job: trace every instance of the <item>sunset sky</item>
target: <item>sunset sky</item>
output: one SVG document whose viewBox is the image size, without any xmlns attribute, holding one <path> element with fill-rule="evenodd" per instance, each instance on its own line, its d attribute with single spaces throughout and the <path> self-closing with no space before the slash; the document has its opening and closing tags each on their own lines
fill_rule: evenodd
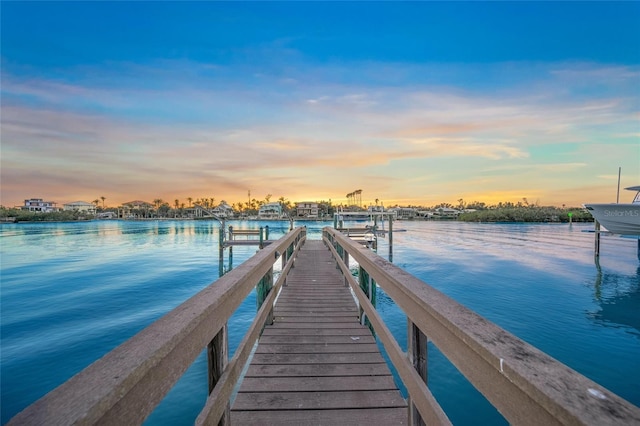
<svg viewBox="0 0 640 426">
<path fill-rule="evenodd" d="M 378 199 L 386 205 L 431 205 L 442 202 L 481 201 L 488 204 L 526 199 L 543 205 L 580 205 L 587 202 L 615 202 L 619 166 L 622 171 L 621 187 L 640 184 L 640 2 L 446 2 L 392 3 L 295 2 L 291 3 L 183 2 L 1 2 L 1 205 L 14 207 L 33 197 L 62 203 L 106 197 L 107 207 L 134 200 L 146 201 L 212 197 L 232 203 L 271 195 L 295 201 L 331 200 L 335 204 L 346 203 L 346 194 L 361 188 L 364 205 Z M 621 201 L 629 202 L 633 194 L 623 191 Z"/>
</svg>

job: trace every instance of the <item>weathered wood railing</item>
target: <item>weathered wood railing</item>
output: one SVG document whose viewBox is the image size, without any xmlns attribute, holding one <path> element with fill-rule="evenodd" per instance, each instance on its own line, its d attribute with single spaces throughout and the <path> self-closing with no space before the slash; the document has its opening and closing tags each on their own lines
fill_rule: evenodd
<svg viewBox="0 0 640 426">
<path fill-rule="evenodd" d="M 10 421 L 9 425 L 24 425 L 108 424 L 121 425 L 140 424 L 155 408 L 202 351 L 207 348 L 209 363 L 209 396 L 203 409 L 196 420 L 196 424 L 228 424 L 228 406 L 233 389 L 265 323 L 269 321 L 278 288 L 285 283 L 287 273 L 293 265 L 297 252 L 306 238 L 306 228 L 295 229 L 216 281 L 185 302 L 25 409 Z M 226 324 L 230 317 L 256 285 L 258 292 L 258 303 L 262 303 L 254 321 L 236 351 L 232 359 L 228 362 Z M 279 256 L 282 260 L 282 273 L 273 286 L 273 266 Z"/>
<path fill-rule="evenodd" d="M 346 283 L 352 287 L 367 318 L 382 343 L 406 388 L 410 398 L 409 424 L 450 424 L 449 420 L 426 386 L 427 372 L 427 336 L 458 369 L 498 410 L 512 424 L 548 425 L 559 424 L 619 425 L 640 424 L 640 409 L 594 382 L 461 305 L 440 292 L 332 228 L 323 228 L 323 236 L 344 274 Z M 359 263 L 360 275 L 381 287 L 408 316 L 408 351 L 404 353 L 349 270 L 349 256 Z M 366 291 L 371 294 L 375 289 Z"/>
</svg>

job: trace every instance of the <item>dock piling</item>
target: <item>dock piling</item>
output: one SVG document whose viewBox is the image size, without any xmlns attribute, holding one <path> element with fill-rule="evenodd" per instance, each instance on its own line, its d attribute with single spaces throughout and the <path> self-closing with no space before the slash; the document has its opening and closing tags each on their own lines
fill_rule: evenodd
<svg viewBox="0 0 640 426">
<path fill-rule="evenodd" d="M 595 240 L 594 255 L 596 263 L 600 262 L 599 261 L 600 251 L 600 246 L 601 228 L 600 224 L 596 219 L 595 222 Z"/>
</svg>

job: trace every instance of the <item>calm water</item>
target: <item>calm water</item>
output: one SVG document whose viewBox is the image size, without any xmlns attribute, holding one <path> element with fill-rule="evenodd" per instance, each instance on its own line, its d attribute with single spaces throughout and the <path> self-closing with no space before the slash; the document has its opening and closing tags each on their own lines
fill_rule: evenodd
<svg viewBox="0 0 640 426">
<path fill-rule="evenodd" d="M 201 221 L 131 222 L 102 221 L 85 223 L 0 225 L 1 296 L 1 420 L 5 424 L 13 415 L 218 278 L 218 223 Z M 545 225 L 396 222 L 394 237 L 394 263 L 511 332 L 635 404 L 640 406 L 640 273 L 636 240 L 603 236 L 600 271 L 593 263 L 593 234 L 584 232 L 594 225 Z M 499 424 L 505 421 L 435 348 L 429 348 L 429 384 L 454 424 Z M 146 423 L 151 424 L 192 424 L 207 395 L 206 360 L 203 353 Z M 378 296 L 378 308 L 401 345 L 406 348 L 406 318 L 382 292 Z M 251 295 L 230 320 L 230 346 L 233 351 L 255 315 L 255 297 Z M 233 267 L 255 253 L 256 248 L 234 247 Z M 271 227 L 272 238 L 283 236 L 289 223 L 264 222 Z M 310 238 L 320 238 L 321 223 L 307 223 Z M 259 228 L 258 222 L 230 222 L 235 228 Z M 381 240 L 378 254 L 388 258 L 387 240 Z"/>
</svg>

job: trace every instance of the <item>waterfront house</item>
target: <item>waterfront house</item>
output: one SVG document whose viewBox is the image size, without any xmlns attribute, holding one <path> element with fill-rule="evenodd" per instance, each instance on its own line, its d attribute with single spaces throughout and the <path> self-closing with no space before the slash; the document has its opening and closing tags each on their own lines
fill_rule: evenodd
<svg viewBox="0 0 640 426">
<path fill-rule="evenodd" d="M 32 212 L 47 213 L 61 210 L 56 206 L 56 203 L 51 201 L 44 201 L 43 199 L 31 198 L 32 199 L 25 200 L 23 205 L 20 209 L 25 210 Z"/>
<path fill-rule="evenodd" d="M 319 210 L 318 203 L 314 202 L 308 202 L 300 202 L 296 203 L 296 215 L 299 217 L 314 218 L 318 217 Z"/>
<path fill-rule="evenodd" d="M 186 213 L 187 217 L 194 218 L 212 217 L 213 215 L 212 211 L 199 204 L 195 203 L 192 207 L 184 209 L 185 214 Z"/>
<path fill-rule="evenodd" d="M 63 204 L 63 211 L 71 211 L 86 212 L 92 214 L 96 214 L 97 208 L 95 204 L 82 201 L 77 201 L 69 203 Z"/>
<path fill-rule="evenodd" d="M 234 217 L 235 213 L 232 207 L 227 204 L 226 201 L 223 200 L 217 207 L 212 210 L 212 213 L 216 216 L 220 218 L 230 218 Z"/>
<path fill-rule="evenodd" d="M 417 209 L 408 207 L 396 207 L 388 209 L 388 211 L 395 213 L 396 218 L 400 220 L 408 220 L 415 219 L 417 215 Z"/>
<path fill-rule="evenodd" d="M 258 214 L 258 219 L 262 220 L 275 219 L 281 219 L 283 216 L 282 205 L 278 202 L 274 202 L 270 203 L 263 204 L 259 209 Z"/>
<path fill-rule="evenodd" d="M 434 215 L 435 216 L 439 218 L 446 219 L 453 219 L 457 218 L 460 213 L 460 211 L 456 209 L 444 207 L 442 207 L 435 210 Z"/>
</svg>

